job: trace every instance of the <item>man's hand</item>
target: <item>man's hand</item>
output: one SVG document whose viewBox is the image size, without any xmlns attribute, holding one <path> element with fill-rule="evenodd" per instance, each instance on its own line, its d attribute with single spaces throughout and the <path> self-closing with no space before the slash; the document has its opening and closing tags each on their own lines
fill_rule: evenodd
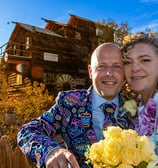
<svg viewBox="0 0 158 168">
<path fill-rule="evenodd" d="M 80 168 L 78 163 L 74 155 L 66 149 L 62 148 L 58 148 L 54 150 L 53 150 L 49 156 L 48 157 L 46 161 L 46 168 L 68 168 L 68 164 L 70 164 L 72 168 Z"/>
</svg>

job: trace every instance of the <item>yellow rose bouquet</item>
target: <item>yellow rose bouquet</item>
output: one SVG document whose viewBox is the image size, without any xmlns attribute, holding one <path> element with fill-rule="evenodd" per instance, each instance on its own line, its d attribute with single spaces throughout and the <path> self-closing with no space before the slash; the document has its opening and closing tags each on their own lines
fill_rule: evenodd
<svg viewBox="0 0 158 168">
<path fill-rule="evenodd" d="M 153 143 L 145 136 L 138 136 L 138 134 L 133 130 L 132 129 L 126 130 L 121 129 L 120 127 L 110 126 L 103 132 L 105 137 L 105 139 L 91 145 L 85 155 L 86 155 L 87 160 L 88 164 L 92 164 L 94 168 L 157 168 L 156 164 L 158 164 L 158 156 L 156 156 L 154 149 L 155 147 Z"/>
</svg>

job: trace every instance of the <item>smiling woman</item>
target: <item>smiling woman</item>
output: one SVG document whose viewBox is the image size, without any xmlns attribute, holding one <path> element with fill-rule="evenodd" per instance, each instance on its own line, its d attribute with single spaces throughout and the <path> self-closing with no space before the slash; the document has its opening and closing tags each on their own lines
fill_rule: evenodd
<svg viewBox="0 0 158 168">
<path fill-rule="evenodd" d="M 158 111 L 157 107 L 158 105 L 158 94 L 157 90 L 158 86 L 158 73 L 157 69 L 158 63 L 158 38 L 157 33 L 152 33 L 144 34 L 146 33 L 141 33 L 136 35 L 129 38 L 122 48 L 123 57 L 124 63 L 125 76 L 128 83 L 133 89 L 136 92 L 140 95 L 142 99 L 140 103 L 139 104 L 137 117 L 135 118 L 133 122 L 135 127 L 135 129 L 139 134 L 140 135 L 147 135 L 157 146 L 157 155 L 158 153 Z"/>
</svg>

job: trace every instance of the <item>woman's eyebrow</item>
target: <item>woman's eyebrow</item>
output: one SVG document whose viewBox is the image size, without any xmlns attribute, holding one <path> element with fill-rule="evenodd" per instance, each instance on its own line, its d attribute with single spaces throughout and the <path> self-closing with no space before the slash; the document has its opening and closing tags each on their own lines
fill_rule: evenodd
<svg viewBox="0 0 158 168">
<path fill-rule="evenodd" d="M 149 55 L 145 54 L 143 55 L 139 55 L 139 58 L 146 57 L 152 57 Z"/>
</svg>

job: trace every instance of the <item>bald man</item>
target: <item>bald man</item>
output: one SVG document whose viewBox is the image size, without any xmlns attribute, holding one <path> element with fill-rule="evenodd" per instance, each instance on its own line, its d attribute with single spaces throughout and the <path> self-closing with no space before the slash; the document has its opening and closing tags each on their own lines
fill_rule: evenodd
<svg viewBox="0 0 158 168">
<path fill-rule="evenodd" d="M 103 129 L 110 125 L 119 126 L 125 129 L 129 126 L 126 115 L 121 115 L 119 110 L 123 103 L 123 100 L 120 93 L 123 84 L 124 76 L 122 58 L 120 48 L 116 44 L 110 43 L 104 43 L 97 47 L 92 54 L 91 59 L 91 63 L 88 67 L 89 74 L 92 84 L 89 89 L 85 89 L 66 91 L 59 92 L 54 106 L 52 106 L 50 110 L 44 113 L 39 117 L 22 126 L 18 134 L 18 142 L 19 146 L 25 155 L 27 155 L 34 164 L 39 167 L 54 168 L 67 168 L 70 166 L 73 168 L 87 168 L 92 166 L 85 164 L 86 159 L 84 155 L 87 149 L 87 146 L 104 138 L 103 135 Z M 113 112 L 114 120 L 107 117 L 100 107 L 105 103 L 111 103 L 115 104 L 114 114 Z M 61 135 L 66 145 L 66 148 L 61 147 L 57 141 L 53 140 L 53 137 L 58 134 Z"/>
</svg>

